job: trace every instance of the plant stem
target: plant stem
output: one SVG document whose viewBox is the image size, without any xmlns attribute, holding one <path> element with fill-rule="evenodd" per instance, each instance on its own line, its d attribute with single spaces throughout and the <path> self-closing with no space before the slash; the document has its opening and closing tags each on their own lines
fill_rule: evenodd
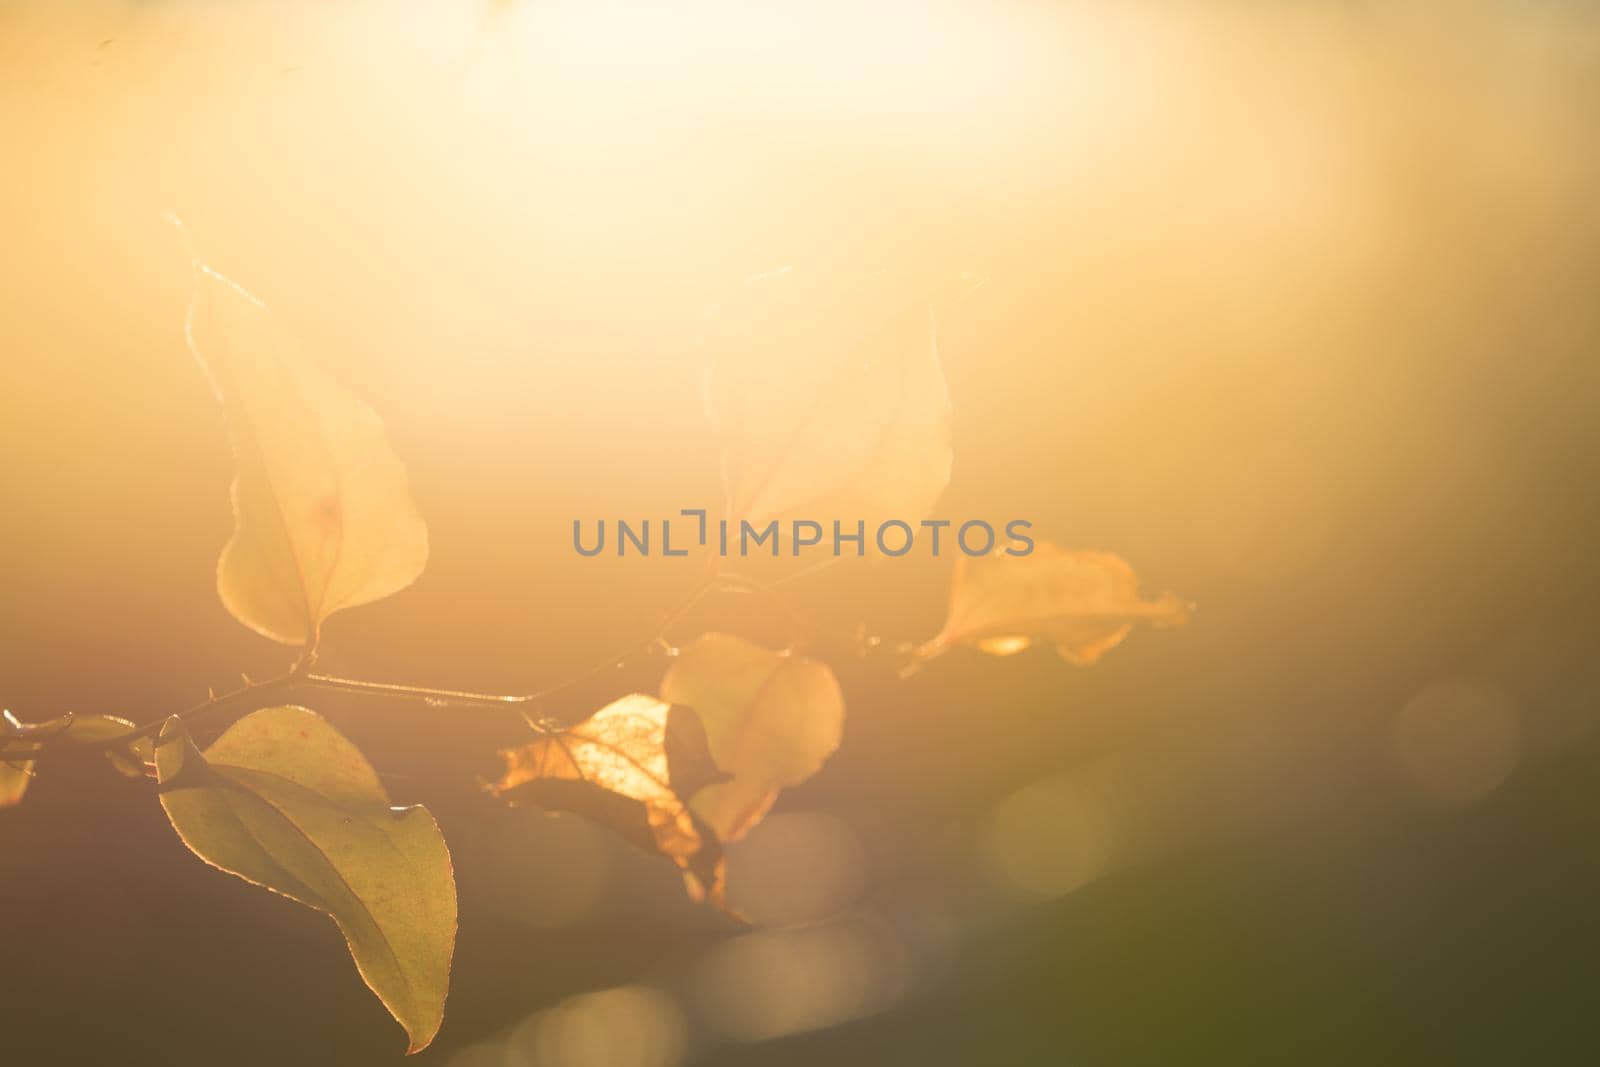
<svg viewBox="0 0 1600 1067">
<path fill-rule="evenodd" d="M 702 580 L 679 604 L 667 612 L 648 640 L 633 643 L 576 674 L 543 689 L 523 694 L 500 694 L 347 678 L 315 673 L 315 649 L 307 648 L 292 668 L 280 675 L 259 682 L 248 679 L 237 689 L 215 696 L 176 714 L 136 727 L 109 739 L 69 747 L 94 751 L 122 748 L 138 740 L 157 737 L 170 717 L 177 717 L 188 725 L 230 711 L 249 711 L 298 692 L 316 690 L 390 699 L 408 699 L 439 707 L 520 709 L 529 706 L 613 668 L 656 646 L 664 644 L 668 631 L 712 592 L 756 594 L 765 598 L 786 617 L 791 629 L 791 645 L 798 643 L 807 627 L 788 600 L 772 586 L 738 574 L 716 573 Z M 51 746 L 42 740 L 24 756 L 30 761 Z M 70 738 L 70 726 L 56 736 Z"/>
<path fill-rule="evenodd" d="M 684 600 L 668 612 L 648 640 L 632 644 L 579 673 L 543 689 L 525 694 L 497 694 L 336 677 L 314 673 L 315 652 L 308 648 L 288 672 L 260 682 L 246 679 L 243 687 L 212 697 L 175 715 L 187 724 L 249 704 L 260 707 L 267 701 L 305 690 L 331 691 L 386 698 L 412 699 L 434 706 L 473 707 L 518 707 L 535 703 L 625 662 L 626 660 L 664 641 L 667 631 L 709 594 L 719 588 L 718 582 L 709 580 L 699 583 Z M 143 738 L 155 738 L 161 731 L 170 716 L 131 729 L 117 736 L 75 747 L 97 751 L 122 747 Z M 42 743 L 25 757 L 33 760 L 45 747 Z"/>
</svg>

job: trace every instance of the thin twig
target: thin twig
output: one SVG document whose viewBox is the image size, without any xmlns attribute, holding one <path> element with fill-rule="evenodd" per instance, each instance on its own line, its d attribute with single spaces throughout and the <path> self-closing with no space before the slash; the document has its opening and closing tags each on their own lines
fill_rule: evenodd
<svg viewBox="0 0 1600 1067">
<path fill-rule="evenodd" d="M 437 706 L 472 707 L 516 707 L 535 703 L 626 662 L 630 658 L 663 642 L 666 633 L 719 584 L 710 581 L 701 583 L 679 604 L 669 611 L 649 639 L 636 642 L 575 675 L 540 690 L 523 694 L 497 694 L 336 677 L 312 672 L 315 654 L 305 653 L 287 673 L 262 681 L 245 680 L 245 684 L 227 693 L 214 696 L 176 715 L 189 726 L 197 721 L 254 702 L 258 708 L 263 701 L 307 689 L 343 692 L 377 697 L 411 699 Z M 103 740 L 74 747 L 95 752 L 123 747 L 143 738 L 152 738 L 159 734 L 171 715 Z M 25 757 L 33 760 L 47 747 L 42 740 Z"/>
<path fill-rule="evenodd" d="M 723 591 L 761 596 L 778 609 L 788 623 L 790 633 L 789 644 L 791 648 L 797 646 L 806 635 L 807 626 L 804 620 L 789 601 L 771 584 L 763 583 L 744 575 L 722 571 L 718 580 L 718 587 Z"/>
<path fill-rule="evenodd" d="M 765 598 L 784 615 L 791 629 L 791 647 L 797 646 L 811 628 L 775 586 L 743 575 L 719 572 L 699 583 L 677 606 L 669 610 L 647 640 L 633 643 L 580 672 L 537 691 L 519 694 L 499 694 L 338 677 L 314 672 L 315 650 L 307 648 L 288 672 L 259 682 L 246 678 L 243 686 L 192 706 L 176 714 L 131 729 L 112 738 L 71 746 L 80 750 L 101 751 L 122 748 L 140 739 L 157 737 L 172 716 L 189 725 L 225 712 L 260 708 L 265 702 L 305 690 L 321 690 L 392 699 L 413 699 L 433 706 L 493 708 L 520 708 L 537 703 L 608 670 L 622 666 L 629 659 L 664 643 L 670 630 L 712 592 L 753 593 Z M 53 746 L 41 737 L 25 755 L 13 751 L 9 756 L 31 761 Z M 70 735 L 70 725 L 54 736 Z"/>
</svg>

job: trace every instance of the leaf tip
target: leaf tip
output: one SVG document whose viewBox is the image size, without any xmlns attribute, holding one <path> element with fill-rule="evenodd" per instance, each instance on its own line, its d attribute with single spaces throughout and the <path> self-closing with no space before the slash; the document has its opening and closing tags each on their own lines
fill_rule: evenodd
<svg viewBox="0 0 1600 1067">
<path fill-rule="evenodd" d="M 430 1047 L 442 1026 L 442 1019 L 429 1030 L 414 1032 L 408 1029 L 407 1033 L 408 1039 L 407 1056 L 414 1056 Z"/>
</svg>

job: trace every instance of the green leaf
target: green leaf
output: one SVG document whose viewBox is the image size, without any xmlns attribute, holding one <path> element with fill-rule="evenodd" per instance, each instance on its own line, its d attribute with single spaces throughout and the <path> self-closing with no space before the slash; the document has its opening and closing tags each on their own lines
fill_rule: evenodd
<svg viewBox="0 0 1600 1067">
<path fill-rule="evenodd" d="M 7 761 L 0 755 L 0 807 L 9 807 L 20 803 L 32 779 L 33 761 Z"/>
<path fill-rule="evenodd" d="M 33 778 L 35 763 L 33 757 L 40 751 L 42 742 L 63 732 L 73 725 L 74 717 L 71 712 L 42 723 L 25 723 L 16 718 L 8 709 L 0 713 L 0 807 L 14 806 L 21 802 Z"/>
<path fill-rule="evenodd" d="M 153 777 L 154 751 L 154 741 L 148 737 L 140 737 L 122 746 L 108 748 L 105 753 L 107 760 L 116 771 L 126 777 L 134 779 Z"/>
<path fill-rule="evenodd" d="M 394 808 L 367 760 L 323 719 L 306 708 L 287 706 L 261 710 L 237 722 L 202 755 L 177 717 L 168 721 L 155 746 L 162 805 L 184 844 L 209 864 L 330 915 L 343 933 L 362 978 L 408 1032 L 411 1053 L 428 1046 L 441 1024 L 457 925 L 456 892 L 450 855 L 434 818 L 422 807 Z"/>
<path fill-rule="evenodd" d="M 227 609 L 245 625 L 274 640 L 291 645 L 314 643 L 322 622 L 333 612 L 386 597 L 408 586 L 422 571 L 428 555 L 427 530 L 413 503 L 405 469 L 392 450 L 380 417 L 303 355 L 299 341 L 256 298 L 234 282 L 200 265 L 186 330 L 191 349 L 209 371 L 227 413 L 238 467 L 232 492 L 236 528 L 218 563 L 218 592 Z"/>
<path fill-rule="evenodd" d="M 71 727 L 63 736 L 63 741 L 74 744 L 94 745 L 107 743 L 139 728 L 131 720 L 107 715 L 92 715 L 76 718 Z M 147 777 L 147 767 L 154 762 L 154 743 L 147 735 L 105 749 L 105 755 L 114 769 L 131 779 Z"/>
<path fill-rule="evenodd" d="M 23 723 L 6 710 L 0 717 L 0 808 L 20 803 L 34 775 L 35 757 L 49 744 L 74 745 L 105 745 L 139 728 L 130 720 L 108 715 L 73 716 L 72 712 L 42 723 Z M 113 767 L 127 777 L 144 778 L 154 757 L 153 743 L 149 737 L 138 737 L 106 747 L 105 754 Z"/>
<path fill-rule="evenodd" d="M 74 724 L 75 716 L 71 711 L 53 719 L 38 723 L 24 723 L 6 709 L 0 714 L 0 751 L 15 751 L 26 748 L 36 750 L 38 743 L 62 733 Z"/>
</svg>

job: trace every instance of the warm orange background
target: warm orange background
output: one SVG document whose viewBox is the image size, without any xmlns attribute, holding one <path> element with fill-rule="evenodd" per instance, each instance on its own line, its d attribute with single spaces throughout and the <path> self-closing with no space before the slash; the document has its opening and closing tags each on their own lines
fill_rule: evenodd
<svg viewBox="0 0 1600 1067">
<path fill-rule="evenodd" d="M 331 698 L 320 705 L 385 771 L 393 795 L 437 808 L 457 858 L 464 917 L 452 999 L 432 1062 L 622 1062 L 616 1049 L 547 1010 L 567 995 L 647 981 L 669 998 L 603 1009 L 654 1020 L 648 1062 L 1295 1062 L 1577 1062 L 1594 1051 L 1600 676 L 1595 665 L 1600 406 L 1600 25 L 1584 4 L 1313 4 L 600 5 L 512 3 L 6 3 L 0 18 L 0 701 L 27 719 L 76 708 L 151 720 L 287 657 L 228 618 L 212 589 L 232 470 L 219 413 L 181 338 L 189 260 L 164 213 L 180 214 L 206 257 L 263 297 L 388 424 L 432 533 L 432 560 L 415 588 L 327 625 L 326 668 L 380 680 L 513 691 L 540 689 L 645 634 L 696 579 L 693 562 L 575 558 L 571 518 L 652 516 L 718 500 L 717 443 L 700 410 L 697 335 L 705 308 L 763 269 L 977 271 L 989 279 L 943 321 L 944 358 L 956 409 L 954 478 L 939 515 L 1029 516 L 1045 537 L 1123 554 L 1155 593 L 1171 587 L 1201 605 L 1187 630 L 1139 635 L 1088 671 L 1037 653 L 1005 662 L 956 653 L 903 684 L 876 665 L 837 661 L 850 710 L 842 752 L 747 845 L 743 893 L 757 915 L 833 923 L 834 941 L 751 943 L 679 899 L 672 872 L 564 822 L 496 811 L 475 790 L 517 724 Z M 401 1039 L 356 980 L 328 923 L 211 871 L 183 852 L 147 795 L 96 767 L 47 767 L 23 809 L 0 814 L 0 1044 L 9 1062 L 368 1063 L 398 1057 Z M 942 621 L 944 569 L 909 561 L 832 569 L 791 586 L 797 607 L 840 631 L 863 619 L 888 641 L 927 638 Z M 662 664 L 646 658 L 573 689 L 562 715 L 656 683 Z M 676 639 L 714 622 L 770 637 L 773 620 L 738 600 L 687 619 Z"/>
</svg>

